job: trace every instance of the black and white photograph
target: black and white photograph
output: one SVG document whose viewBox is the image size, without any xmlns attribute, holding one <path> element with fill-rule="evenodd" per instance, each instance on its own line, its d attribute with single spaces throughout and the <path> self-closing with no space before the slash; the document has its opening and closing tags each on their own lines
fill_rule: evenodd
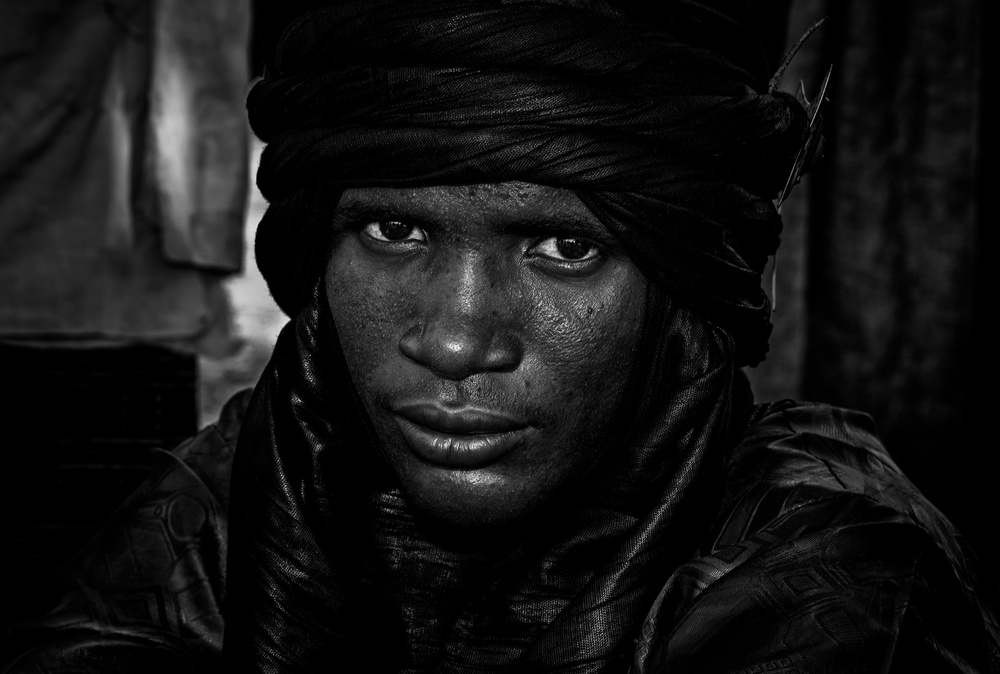
<svg viewBox="0 0 1000 674">
<path fill-rule="evenodd" d="M 997 428 L 996 282 L 992 275 L 998 218 L 989 164 L 996 150 L 993 11 L 978 0 L 0 0 L 0 574 L 0 674 L 903 674 L 1000 674 L 1000 501 Z"/>
</svg>

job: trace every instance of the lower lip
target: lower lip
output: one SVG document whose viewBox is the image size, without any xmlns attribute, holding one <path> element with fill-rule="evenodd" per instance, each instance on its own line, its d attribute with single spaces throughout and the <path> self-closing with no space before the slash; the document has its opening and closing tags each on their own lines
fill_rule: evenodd
<svg viewBox="0 0 1000 674">
<path fill-rule="evenodd" d="M 468 469 L 482 467 L 493 462 L 519 445 L 523 440 L 526 428 L 494 433 L 472 434 L 454 434 L 433 430 L 398 416 L 395 420 L 406 441 L 416 454 L 428 462 L 445 467 Z"/>
</svg>

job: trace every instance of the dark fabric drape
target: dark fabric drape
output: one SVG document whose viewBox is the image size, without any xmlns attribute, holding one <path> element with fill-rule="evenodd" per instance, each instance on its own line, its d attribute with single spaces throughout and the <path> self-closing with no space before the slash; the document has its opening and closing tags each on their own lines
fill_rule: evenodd
<svg viewBox="0 0 1000 674">
<path fill-rule="evenodd" d="M 690 672 L 998 672 L 996 586 L 981 576 L 960 535 L 899 471 L 878 440 L 872 420 L 862 413 L 823 405 L 783 402 L 754 406 L 739 444 L 728 454 L 719 499 L 695 557 L 672 571 L 635 634 L 631 674 Z M 157 452 L 148 479 L 64 572 L 72 587 L 49 616 L 17 627 L 0 651 L 0 663 L 16 657 L 3 674 L 140 672 L 144 674 L 218 672 L 223 622 L 245 620 L 238 590 L 226 583 L 227 507 L 234 447 L 250 392 L 245 391 L 228 403 L 219 421 L 169 453 Z M 441 630 L 445 625 L 424 620 L 440 614 L 443 566 L 412 563 L 435 547 L 433 538 L 395 552 L 393 592 L 401 598 L 430 597 L 410 619 L 409 636 Z M 560 652 L 549 637 L 540 646 L 554 661 L 605 648 L 610 632 L 580 625 L 588 612 L 570 611 L 555 623 L 578 623 L 568 634 L 586 634 L 587 638 L 564 641 Z M 644 558 L 640 554 L 601 582 L 592 585 L 597 597 L 608 597 Z M 356 652 L 337 654 L 310 671 L 329 672 L 331 662 L 361 657 L 369 671 L 381 671 L 377 657 L 368 657 L 361 640 L 348 644 Z M 407 524 L 405 502 L 387 500 L 404 507 L 387 512 L 401 528 L 386 530 L 381 539 L 390 551 Z M 391 635 L 374 630 L 367 652 L 384 654 L 391 649 Z M 301 608 L 284 600 L 279 606 L 318 632 Z M 481 546 L 482 539 L 471 539 L 463 546 L 467 554 Z M 299 558 L 308 544 L 280 554 Z M 271 625 L 270 634 L 289 633 L 289 626 Z M 368 604 L 378 607 L 379 592 L 368 592 Z M 298 646 L 301 637 L 288 637 L 281 644 Z M 332 589 L 319 582 L 319 597 Z M 349 558 L 333 565 L 350 569 Z M 653 575 L 667 571 L 654 563 Z M 592 552 L 596 540 L 582 547 Z M 550 628 L 549 635 L 567 632 Z"/>
<path fill-rule="evenodd" d="M 811 0 L 792 4 L 788 38 L 793 40 L 815 19 L 827 15 L 827 23 L 801 53 L 782 84 L 789 88 L 802 78 L 813 93 L 828 64 L 833 66 L 825 128 L 825 160 L 782 209 L 785 228 L 778 258 L 778 299 L 770 360 L 753 374 L 758 397 L 797 396 L 865 409 L 877 420 L 888 448 L 914 480 L 979 547 L 980 553 L 999 561 L 991 520 L 998 511 L 989 494 L 988 416 L 993 407 L 995 363 L 986 353 L 985 314 L 989 304 L 984 239 L 993 235 L 984 210 L 988 206 L 988 189 L 982 189 L 989 119 L 985 115 L 984 3 L 978 0 L 893 2 Z"/>
</svg>

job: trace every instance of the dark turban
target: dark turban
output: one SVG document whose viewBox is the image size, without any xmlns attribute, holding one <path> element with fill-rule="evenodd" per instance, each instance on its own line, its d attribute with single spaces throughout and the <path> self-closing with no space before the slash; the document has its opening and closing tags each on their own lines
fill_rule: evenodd
<svg viewBox="0 0 1000 674">
<path fill-rule="evenodd" d="M 776 251 L 782 222 L 772 202 L 784 184 L 807 127 L 802 108 L 791 96 L 766 90 L 767 74 L 755 35 L 736 2 L 668 0 L 641 15 L 601 2 L 502 2 L 495 0 L 365 0 L 315 8 L 288 23 L 265 75 L 249 95 L 251 127 L 266 144 L 258 175 L 260 190 L 271 203 L 257 234 L 257 261 L 279 305 L 292 315 L 302 307 L 316 267 L 307 261 L 321 246 L 326 215 L 314 197 L 357 186 L 415 186 L 520 181 L 571 189 L 624 245 L 648 277 L 703 317 L 725 329 L 735 341 L 737 363 L 758 363 L 767 351 L 770 306 L 759 281 L 768 257 Z"/>
</svg>

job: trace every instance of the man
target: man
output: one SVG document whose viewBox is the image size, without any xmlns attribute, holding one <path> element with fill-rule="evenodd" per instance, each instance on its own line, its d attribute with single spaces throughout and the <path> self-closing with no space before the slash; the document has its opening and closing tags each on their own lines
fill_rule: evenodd
<svg viewBox="0 0 1000 674">
<path fill-rule="evenodd" d="M 321 7 L 293 18 L 249 104 L 252 125 L 267 144 L 258 180 L 271 205 L 257 235 L 258 261 L 277 301 L 292 317 L 246 410 L 233 468 L 222 659 L 232 671 L 610 672 L 996 670 L 996 623 L 955 532 L 894 467 L 864 414 L 814 405 L 754 405 L 739 366 L 759 361 L 767 348 L 768 308 L 759 277 L 781 225 L 774 205 L 806 136 L 806 115 L 792 98 L 773 92 L 738 4 L 671 1 L 657 16 L 601 3 L 387 1 Z M 208 641 L 190 619 L 144 636 L 165 650 Z M 174 523 L 204 522 L 206 509 L 189 506 Z M 195 446 L 217 446 L 209 431 Z"/>
<path fill-rule="evenodd" d="M 227 618 L 225 656 L 240 671 L 312 671 L 359 654 L 376 671 L 738 671 L 743 670 L 878 671 L 935 661 L 958 670 L 996 667 L 982 645 L 996 642 L 993 615 L 962 588 L 976 585 L 952 530 L 893 466 L 863 415 L 813 406 L 753 407 L 738 367 L 762 359 L 770 325 L 759 277 L 781 226 L 772 202 L 786 185 L 806 136 L 806 115 L 794 100 L 774 91 L 740 3 L 671 2 L 656 11 L 599 3 L 365 2 L 320 8 L 292 19 L 249 105 L 251 124 L 268 145 L 257 180 L 271 205 L 258 231 L 258 261 L 280 305 L 297 320 L 282 337 L 248 410 L 234 469 L 229 588 L 238 609 Z"/>
</svg>

